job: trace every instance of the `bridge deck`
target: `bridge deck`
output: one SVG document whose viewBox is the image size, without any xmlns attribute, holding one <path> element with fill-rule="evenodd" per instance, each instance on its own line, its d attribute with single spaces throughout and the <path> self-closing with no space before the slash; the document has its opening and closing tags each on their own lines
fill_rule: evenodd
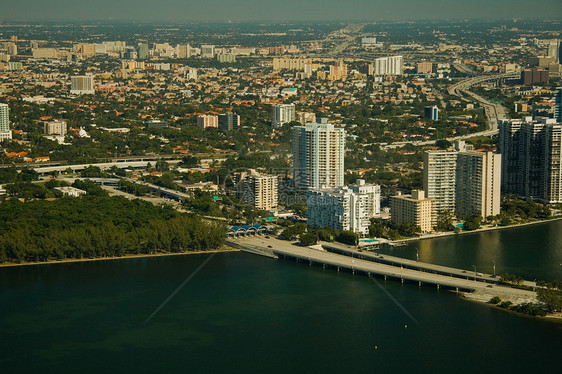
<svg viewBox="0 0 562 374">
<path fill-rule="evenodd" d="M 338 243 L 321 243 L 323 247 L 327 251 L 363 259 L 384 264 L 396 266 L 431 273 L 458 278 L 473 280 L 494 284 L 499 283 L 499 277 L 495 277 L 491 274 L 483 273 L 479 271 L 475 274 L 474 270 L 465 270 L 418 261 L 387 255 L 380 255 L 372 252 L 360 251 L 354 247 Z"/>
<path fill-rule="evenodd" d="M 313 264 L 317 264 L 341 270 L 346 270 L 371 275 L 377 275 L 405 281 L 418 282 L 422 284 L 454 289 L 461 291 L 475 292 L 486 297 L 500 296 L 504 300 L 509 300 L 516 303 L 536 301 L 536 292 L 516 289 L 498 285 L 493 285 L 484 281 L 484 277 L 471 277 L 467 279 L 408 268 L 400 265 L 400 261 L 395 260 L 390 263 L 374 262 L 370 260 L 347 256 L 313 248 L 299 246 L 294 243 L 273 238 L 256 237 L 242 237 L 228 240 L 229 245 L 242 249 L 246 247 L 251 248 L 251 253 L 259 253 L 260 249 L 266 254 L 272 253 L 281 258 L 289 258 Z M 451 272 L 455 271 L 463 275 L 462 270 L 449 268 Z M 424 264 L 429 267 L 434 265 Z"/>
</svg>

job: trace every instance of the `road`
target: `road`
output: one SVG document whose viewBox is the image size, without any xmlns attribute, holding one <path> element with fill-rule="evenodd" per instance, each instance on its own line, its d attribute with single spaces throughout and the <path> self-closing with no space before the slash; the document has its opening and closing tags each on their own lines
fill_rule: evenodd
<svg viewBox="0 0 562 374">
<path fill-rule="evenodd" d="M 337 45 L 332 50 L 328 52 L 328 56 L 334 57 L 339 55 L 345 51 L 350 45 L 357 42 L 358 35 L 363 28 L 364 28 L 364 24 L 353 24 L 345 27 L 345 28 L 334 31 L 329 34 L 322 42 L 329 43 L 334 43 Z M 343 40 L 339 37 L 344 36 Z"/>
<path fill-rule="evenodd" d="M 473 298 L 482 301 L 489 301 L 492 297 L 497 296 L 504 300 L 517 304 L 536 301 L 536 293 L 532 291 L 522 290 L 484 282 L 490 276 L 471 276 L 467 279 L 411 269 L 406 267 L 407 261 L 412 261 L 384 255 L 384 259 L 392 259 L 392 261 L 383 263 L 371 261 L 353 256 L 346 256 L 325 251 L 317 247 L 304 247 L 292 242 L 271 238 L 255 236 L 230 239 L 226 242 L 231 246 L 244 250 L 248 248 L 250 253 L 259 253 L 261 249 L 267 256 L 288 257 L 312 264 L 321 264 L 332 268 L 343 269 L 370 275 L 374 274 L 395 279 L 406 280 L 420 284 L 431 285 L 467 291 L 476 294 Z M 437 266 L 441 270 L 454 271 L 463 274 L 461 269 L 454 269 L 426 263 L 423 265 L 427 270 Z"/>
<path fill-rule="evenodd" d="M 506 118 L 506 111 L 504 107 L 497 103 L 493 103 L 486 99 L 468 90 L 467 88 L 487 81 L 501 79 L 513 76 L 513 74 L 498 74 L 494 75 L 479 76 L 463 80 L 450 86 L 448 89 L 449 94 L 461 97 L 467 94 L 480 103 L 484 109 L 490 125 L 488 130 L 478 132 L 465 135 L 456 136 L 446 139 L 450 141 L 467 139 L 478 136 L 492 136 L 498 133 L 498 125 L 500 121 Z M 419 146 L 435 144 L 436 140 L 423 140 L 421 141 L 410 141 L 394 142 L 390 144 L 382 143 L 366 143 L 362 146 L 368 146 L 374 144 L 378 145 L 384 150 L 400 148 L 407 144 L 411 144 L 415 146 Z"/>
<path fill-rule="evenodd" d="M 512 73 L 506 73 L 504 74 L 484 75 L 471 78 L 461 81 L 450 86 L 448 89 L 449 94 L 461 97 L 464 95 L 469 95 L 481 104 L 489 121 L 490 129 L 497 133 L 498 122 L 506 118 L 505 108 L 497 103 L 493 103 L 486 99 L 468 90 L 471 87 L 488 81 L 501 79 L 514 76 Z"/>
</svg>

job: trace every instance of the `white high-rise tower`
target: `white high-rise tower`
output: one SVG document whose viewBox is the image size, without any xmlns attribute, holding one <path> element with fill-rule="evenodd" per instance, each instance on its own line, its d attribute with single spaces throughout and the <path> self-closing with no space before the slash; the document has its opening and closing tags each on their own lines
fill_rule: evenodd
<svg viewBox="0 0 562 374">
<path fill-rule="evenodd" d="M 12 139 L 12 133 L 10 129 L 9 116 L 9 108 L 8 104 L 0 103 L 0 141 L 6 140 L 8 139 Z"/>
<path fill-rule="evenodd" d="M 289 122 L 296 121 L 296 112 L 294 104 L 281 104 L 277 105 L 272 105 L 272 128 L 276 128 L 284 124 Z"/>
<path fill-rule="evenodd" d="M 345 140 L 345 130 L 341 128 L 335 128 L 334 125 L 326 123 L 318 124 L 315 123 L 302 126 L 295 126 L 293 129 L 293 173 L 296 186 L 303 187 L 321 188 L 332 187 L 339 187 L 344 185 L 344 162 Z"/>
</svg>

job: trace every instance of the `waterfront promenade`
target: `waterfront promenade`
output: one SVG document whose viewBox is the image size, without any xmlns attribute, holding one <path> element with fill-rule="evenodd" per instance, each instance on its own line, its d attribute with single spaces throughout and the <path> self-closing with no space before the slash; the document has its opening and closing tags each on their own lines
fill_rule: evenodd
<svg viewBox="0 0 562 374">
<path fill-rule="evenodd" d="M 497 296 L 504 300 L 517 304 L 536 301 L 536 292 L 518 289 L 497 284 L 498 280 L 487 273 L 480 276 L 467 270 L 457 269 L 389 256 L 356 251 L 353 247 L 342 245 L 338 243 L 323 243 L 317 246 L 309 247 L 300 246 L 295 242 L 257 236 L 228 239 L 227 243 L 231 246 L 251 253 L 284 259 L 289 259 L 339 271 L 344 271 L 406 282 L 416 283 L 420 286 L 424 285 L 464 292 L 467 297 L 485 302 L 489 301 L 492 297 Z"/>
</svg>

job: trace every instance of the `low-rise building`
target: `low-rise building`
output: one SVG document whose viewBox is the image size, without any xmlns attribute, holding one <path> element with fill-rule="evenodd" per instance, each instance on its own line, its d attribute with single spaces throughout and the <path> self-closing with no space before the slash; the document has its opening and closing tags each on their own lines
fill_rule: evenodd
<svg viewBox="0 0 562 374">
<path fill-rule="evenodd" d="M 83 190 L 74 187 L 68 186 L 66 187 L 55 187 L 54 189 L 61 192 L 64 196 L 77 197 L 79 197 L 86 194 L 87 192 Z"/>
<path fill-rule="evenodd" d="M 67 132 L 67 123 L 64 121 L 52 121 L 44 124 L 44 133 L 47 135 L 54 135 L 65 136 Z"/>
</svg>

